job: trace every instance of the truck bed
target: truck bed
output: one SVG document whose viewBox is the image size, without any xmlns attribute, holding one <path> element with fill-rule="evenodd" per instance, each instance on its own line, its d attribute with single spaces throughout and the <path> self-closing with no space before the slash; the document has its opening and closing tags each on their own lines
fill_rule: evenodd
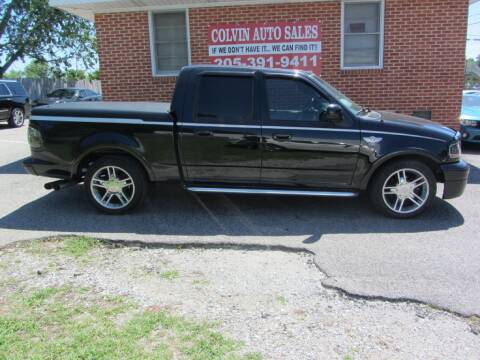
<svg viewBox="0 0 480 360">
<path fill-rule="evenodd" d="M 74 117 L 102 118 L 139 119 L 151 121 L 172 121 L 169 113 L 170 109 L 170 103 L 150 102 L 72 102 L 70 103 L 61 103 L 37 107 L 33 109 L 32 113 L 33 117 L 37 116 Z"/>
</svg>

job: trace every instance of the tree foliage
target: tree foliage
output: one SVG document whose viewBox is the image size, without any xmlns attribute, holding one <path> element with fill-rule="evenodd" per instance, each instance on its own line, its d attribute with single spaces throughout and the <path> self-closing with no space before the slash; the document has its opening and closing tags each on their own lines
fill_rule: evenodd
<svg viewBox="0 0 480 360">
<path fill-rule="evenodd" d="M 90 68 L 97 63 L 96 45 L 94 25 L 88 21 L 55 8 L 48 6 L 48 0 L 0 0 L 0 76 L 1 78 L 14 61 L 30 58 L 45 63 L 49 63 L 53 67 L 70 67 L 74 62 L 81 63 L 86 68 Z"/>
<path fill-rule="evenodd" d="M 25 78 L 34 79 L 46 78 L 50 75 L 50 70 L 48 64 L 44 62 L 36 61 L 31 61 L 25 68 L 24 72 L 24 76 Z"/>
</svg>

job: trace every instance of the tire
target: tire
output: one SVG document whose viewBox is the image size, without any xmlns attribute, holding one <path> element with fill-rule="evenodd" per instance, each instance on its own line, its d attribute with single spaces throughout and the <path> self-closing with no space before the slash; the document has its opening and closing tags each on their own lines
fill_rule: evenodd
<svg viewBox="0 0 480 360">
<path fill-rule="evenodd" d="M 387 164 L 381 168 L 374 176 L 369 188 L 369 195 L 370 201 L 374 208 L 385 215 L 394 218 L 411 218 L 417 216 L 426 210 L 431 204 L 436 195 L 436 178 L 430 167 L 421 161 L 411 160 L 400 160 Z"/>
<path fill-rule="evenodd" d="M 11 111 L 10 117 L 8 121 L 10 127 L 14 128 L 18 128 L 24 125 L 25 121 L 25 114 L 23 109 L 19 108 L 13 108 Z"/>
<path fill-rule="evenodd" d="M 147 190 L 147 181 L 144 169 L 134 160 L 127 157 L 117 156 L 107 156 L 96 161 L 87 171 L 84 184 L 89 200 L 94 207 L 102 212 L 115 215 L 119 214 L 123 214 L 133 209 L 142 203 Z"/>
</svg>

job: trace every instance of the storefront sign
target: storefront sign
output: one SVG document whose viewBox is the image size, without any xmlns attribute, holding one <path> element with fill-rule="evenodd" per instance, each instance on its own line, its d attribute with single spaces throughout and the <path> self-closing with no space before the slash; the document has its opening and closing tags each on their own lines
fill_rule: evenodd
<svg viewBox="0 0 480 360">
<path fill-rule="evenodd" d="M 240 24 L 213 24 L 209 26 L 209 36 L 208 47 L 210 62 L 214 64 L 227 66 L 236 65 L 276 68 L 284 68 L 308 70 L 319 74 L 321 70 L 321 45 L 320 23 L 315 21 L 296 22 L 254 23 Z"/>
</svg>

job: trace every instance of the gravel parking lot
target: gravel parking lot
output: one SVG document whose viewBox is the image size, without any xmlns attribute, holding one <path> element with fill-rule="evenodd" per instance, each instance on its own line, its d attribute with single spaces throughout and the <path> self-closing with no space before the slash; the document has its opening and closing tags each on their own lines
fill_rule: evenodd
<svg viewBox="0 0 480 360">
<path fill-rule="evenodd" d="M 416 219 L 404 221 L 383 218 L 370 210 L 365 199 L 319 199 L 212 195 L 192 195 L 173 185 L 155 185 L 145 206 L 135 213 L 119 217 L 104 216 L 93 211 L 84 197 L 81 186 L 58 192 L 48 192 L 42 188 L 47 179 L 26 175 L 20 161 L 29 154 L 26 138 L 26 127 L 19 129 L 0 128 L 0 191 L 2 198 L 0 205 L 0 244 L 55 234 L 86 234 L 102 238 L 160 244 L 231 244 L 269 246 L 292 249 L 306 249 L 314 253 L 314 261 L 325 276 L 319 281 L 324 286 L 367 299 L 402 300 L 425 303 L 465 316 L 480 315 L 480 226 L 478 220 L 480 213 L 480 149 L 468 148 L 465 157 L 472 166 L 469 184 L 463 197 L 449 201 L 437 199 L 429 212 Z"/>
</svg>

